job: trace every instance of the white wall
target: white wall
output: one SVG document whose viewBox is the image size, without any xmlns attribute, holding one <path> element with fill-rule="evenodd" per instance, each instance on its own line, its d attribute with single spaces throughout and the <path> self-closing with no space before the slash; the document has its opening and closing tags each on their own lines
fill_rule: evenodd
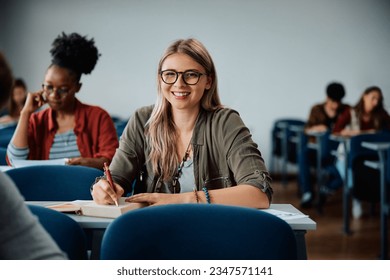
<svg viewBox="0 0 390 280">
<path fill-rule="evenodd" d="M 270 133 L 273 122 L 278 118 L 289 117 L 306 119 L 310 107 L 315 103 L 323 100 L 325 85 L 331 81 L 340 81 L 345 85 L 347 92 L 346 102 L 356 103 L 362 91 L 367 87 L 374 84 L 381 87 L 385 96 L 385 106 L 390 107 L 390 1 L 382 0 L 250 0 L 131 0 L 127 1 L 113 0 L 36 0 L 32 1 L 14 0 L 0 0 L 0 48 L 7 56 L 16 75 L 25 78 L 31 91 L 39 89 L 46 69 L 50 62 L 49 51 L 53 40 L 61 32 L 76 32 L 94 39 L 102 55 L 91 75 L 82 77 L 83 88 L 79 95 L 81 101 L 102 106 L 112 114 L 128 118 L 136 108 L 154 102 L 156 93 L 155 74 L 159 58 L 169 43 L 178 38 L 196 37 L 204 43 L 213 57 L 217 68 L 222 102 L 227 106 L 237 109 L 250 129 L 266 160 L 269 161 Z"/>
</svg>

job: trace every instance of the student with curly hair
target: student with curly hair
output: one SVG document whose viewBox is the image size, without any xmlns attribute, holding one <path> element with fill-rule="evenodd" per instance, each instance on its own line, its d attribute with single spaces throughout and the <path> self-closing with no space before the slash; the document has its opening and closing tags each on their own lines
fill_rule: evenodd
<svg viewBox="0 0 390 280">
<path fill-rule="evenodd" d="M 12 160 L 17 159 L 43 160 L 48 159 L 68 158 L 68 165 L 82 165 L 102 169 L 104 162 L 110 162 L 118 145 L 118 139 L 113 121 L 108 113 L 100 107 L 83 104 L 75 96 L 80 90 L 82 85 L 80 81 L 82 74 L 90 74 L 96 65 L 99 55 L 93 39 L 89 40 L 84 36 L 74 33 L 68 34 L 62 33 L 53 42 L 51 51 L 52 61 L 46 72 L 41 90 L 29 93 L 25 105 L 22 110 L 18 124 L 7 150 L 8 158 L 12 166 Z M 48 108 L 36 112 L 39 108 L 47 103 Z"/>
<path fill-rule="evenodd" d="M 120 140 L 120 144 L 110 166 L 115 191 L 105 179 L 101 179 L 93 185 L 92 196 L 98 204 L 112 204 L 121 196 L 132 191 L 133 181 L 138 177 L 133 196 L 126 199 L 131 202 L 142 202 L 151 205 L 185 203 L 214 203 L 259 208 L 269 208 L 272 196 L 271 179 L 257 145 L 252 139 L 250 132 L 237 112 L 222 105 L 218 93 L 216 70 L 212 58 L 204 46 L 196 39 L 174 41 L 167 49 L 160 61 L 156 75 L 158 86 L 157 100 L 155 104 L 138 109 L 130 120 Z"/>
</svg>

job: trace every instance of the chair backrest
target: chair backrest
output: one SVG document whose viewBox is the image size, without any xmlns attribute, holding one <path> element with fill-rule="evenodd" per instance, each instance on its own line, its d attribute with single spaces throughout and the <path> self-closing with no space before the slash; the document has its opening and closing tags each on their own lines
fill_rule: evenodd
<svg viewBox="0 0 390 280">
<path fill-rule="evenodd" d="M 283 140 L 277 135 L 286 131 L 287 147 L 287 153 L 288 157 L 287 158 L 289 162 L 296 163 L 296 153 L 297 149 L 296 144 L 288 140 L 295 133 L 288 128 L 293 125 L 296 126 L 305 126 L 305 121 L 298 119 L 291 119 L 285 118 L 287 119 L 279 119 L 275 121 L 273 126 L 272 133 L 272 154 L 279 157 L 282 156 L 283 150 Z"/>
<path fill-rule="evenodd" d="M 387 157 L 386 160 L 386 168 L 385 172 L 386 176 L 384 177 L 386 177 L 386 181 L 389 186 L 390 184 L 390 147 L 387 151 L 386 156 Z M 389 200 L 390 202 L 390 198 L 389 196 Z"/>
<path fill-rule="evenodd" d="M 2 147 L 6 148 L 8 145 L 14 133 L 16 126 L 17 125 L 13 125 L 11 126 L 10 126 L 3 128 L 0 129 L 0 147 Z"/>
<path fill-rule="evenodd" d="M 117 116 L 113 116 L 112 114 L 111 119 L 113 120 L 116 130 L 118 138 L 119 137 L 121 137 L 122 133 L 128 122 L 128 119 L 124 119 Z"/>
<path fill-rule="evenodd" d="M 362 134 L 351 137 L 350 142 L 349 164 L 352 164 L 353 161 L 356 160 L 356 157 L 359 157 L 377 155 L 377 152 L 366 148 L 361 145 L 362 142 L 386 142 L 390 141 L 390 133 L 388 132 L 379 132 L 381 133 L 366 134 Z"/>
<path fill-rule="evenodd" d="M 52 165 L 44 165 L 40 166 L 33 166 L 14 168 L 6 171 L 6 172 L 14 182 L 26 200 L 31 201 L 68 201 L 81 199 L 82 200 L 91 200 L 90 187 L 93 183 L 95 178 L 103 175 L 103 171 L 93 168 L 82 166 Z"/>
<path fill-rule="evenodd" d="M 123 121 L 119 122 L 120 121 L 114 123 L 115 125 L 116 130 L 117 134 L 118 137 L 120 138 L 127 124 L 127 121 Z"/>
<path fill-rule="evenodd" d="M 352 174 L 353 193 L 355 197 L 361 200 L 373 202 L 378 202 L 380 198 L 380 178 L 379 171 L 366 166 L 364 161 L 369 160 L 378 161 L 378 154 L 376 151 L 366 148 L 361 145 L 362 142 L 386 142 L 390 141 L 390 133 L 386 132 L 380 132 L 382 133 L 368 134 L 362 134 L 351 137 L 350 142 L 350 146 L 348 160 L 349 167 L 351 168 Z"/>
<path fill-rule="evenodd" d="M 284 221 L 273 215 L 254 209 L 222 205 L 194 204 L 176 204 L 143 208 L 128 212 L 113 221 L 106 230 L 103 237 L 101 249 L 101 259 L 133 259 L 146 260 L 151 259 L 168 260 L 177 259 L 184 260 L 219 259 L 224 260 L 249 259 L 297 259 L 296 242 L 294 233 L 290 226 Z"/>
<path fill-rule="evenodd" d="M 6 155 L 7 149 L 3 147 L 0 147 L 0 165 L 7 165 L 6 159 Z"/>
<path fill-rule="evenodd" d="M 86 238 L 84 232 L 81 228 L 76 221 L 64 214 L 51 209 L 45 208 L 41 206 L 31 205 L 27 205 L 32 213 L 37 216 L 38 219 L 44 228 L 50 235 L 64 253 L 65 252 L 70 260 L 78 260 L 87 259 L 87 251 Z"/>
</svg>

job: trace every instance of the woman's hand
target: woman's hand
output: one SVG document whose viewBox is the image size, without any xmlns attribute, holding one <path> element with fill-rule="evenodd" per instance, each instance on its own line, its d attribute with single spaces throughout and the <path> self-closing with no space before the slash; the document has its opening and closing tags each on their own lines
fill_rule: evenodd
<svg viewBox="0 0 390 280">
<path fill-rule="evenodd" d="M 104 165 L 104 162 L 109 162 L 109 161 L 106 157 L 95 158 L 77 157 L 75 158 L 70 158 L 66 163 L 66 164 L 71 165 L 79 165 L 96 168 L 102 170 Z"/>
<path fill-rule="evenodd" d="M 21 112 L 21 114 L 25 113 L 26 114 L 31 114 L 41 107 L 42 106 L 47 103 L 46 98 L 46 96 L 43 90 L 41 90 L 34 92 L 30 92 L 27 94 L 27 98 L 24 106 Z"/>
<path fill-rule="evenodd" d="M 341 136 L 350 137 L 355 136 L 361 134 L 361 131 L 359 130 L 343 129 L 340 133 Z"/>
<path fill-rule="evenodd" d="M 194 194 L 195 193 L 190 192 L 186 193 L 177 194 L 157 193 L 142 193 L 131 196 L 125 200 L 128 202 L 146 203 L 150 205 L 156 205 L 173 204 L 192 203 L 196 203 L 196 198 Z"/>
<path fill-rule="evenodd" d="M 109 205 L 115 204 L 115 200 L 116 201 L 123 195 L 124 191 L 124 189 L 118 184 L 114 183 L 114 190 L 111 186 L 108 181 L 104 179 L 100 179 L 98 182 L 93 185 L 91 195 L 92 193 L 93 200 L 98 204 L 111 204 Z"/>
<path fill-rule="evenodd" d="M 306 129 L 307 134 L 308 133 L 313 132 L 323 132 L 327 131 L 328 127 L 327 129 L 327 126 L 323 125 L 315 125 L 311 127 Z"/>
</svg>

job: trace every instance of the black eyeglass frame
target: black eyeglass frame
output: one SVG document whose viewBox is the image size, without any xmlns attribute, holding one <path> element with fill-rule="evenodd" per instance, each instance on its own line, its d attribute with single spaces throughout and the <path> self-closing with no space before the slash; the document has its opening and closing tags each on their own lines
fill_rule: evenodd
<svg viewBox="0 0 390 280">
<path fill-rule="evenodd" d="M 61 96 L 61 97 L 64 96 L 64 97 L 68 95 L 71 91 L 73 87 L 66 89 L 57 88 L 50 85 L 44 84 L 42 84 L 42 87 L 43 91 L 50 95 L 51 94 L 55 92 Z M 47 87 L 50 87 L 48 90 Z"/>
<path fill-rule="evenodd" d="M 168 70 L 164 70 L 160 71 L 160 75 L 161 79 L 165 84 L 172 85 L 176 83 L 180 74 L 182 77 L 183 82 L 187 85 L 194 85 L 198 84 L 201 77 L 201 76 L 206 75 L 206 76 L 208 75 L 207 73 L 203 73 L 193 70 L 188 70 L 181 72 L 176 71 L 167 69 Z M 188 83 L 185 79 L 185 74 L 188 73 L 197 73 L 195 74 L 199 75 L 197 81 L 194 83 Z M 166 72 L 172 72 L 176 74 L 176 77 L 174 81 L 169 83 L 164 80 L 163 75 Z"/>
</svg>

